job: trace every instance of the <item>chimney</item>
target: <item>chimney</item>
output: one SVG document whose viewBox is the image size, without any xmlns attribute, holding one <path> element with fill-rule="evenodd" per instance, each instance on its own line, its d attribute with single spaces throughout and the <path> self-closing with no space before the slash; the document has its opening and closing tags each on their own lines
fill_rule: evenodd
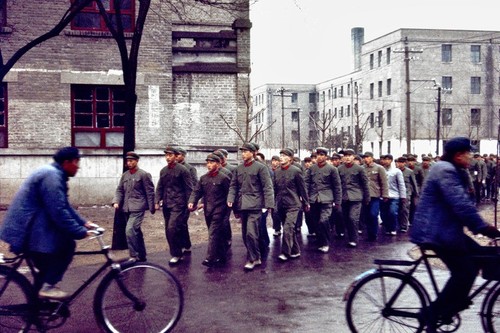
<svg viewBox="0 0 500 333">
<path fill-rule="evenodd" d="M 360 27 L 356 27 L 351 29 L 351 33 L 352 47 L 353 57 L 354 71 L 358 71 L 361 70 L 362 62 L 361 58 L 362 46 L 364 42 L 364 28 Z"/>
</svg>

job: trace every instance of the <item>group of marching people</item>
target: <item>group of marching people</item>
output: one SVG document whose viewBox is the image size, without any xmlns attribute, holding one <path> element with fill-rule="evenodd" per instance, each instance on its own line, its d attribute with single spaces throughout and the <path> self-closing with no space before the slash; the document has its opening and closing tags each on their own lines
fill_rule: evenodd
<svg viewBox="0 0 500 333">
<path fill-rule="evenodd" d="M 139 156 L 133 152 L 129 152 L 126 157 L 129 168 L 123 175 L 113 200 L 114 206 L 123 210 L 127 218 L 126 235 L 131 258 L 140 261 L 146 260 L 146 251 L 140 226 L 146 209 L 153 212 L 161 208 L 165 219 L 165 230 L 171 256 L 169 264 L 174 265 L 180 263 L 185 253 L 190 251 L 191 245 L 187 224 L 190 212 L 203 209 L 209 235 L 207 255 L 202 264 L 209 267 L 223 264 L 231 244 L 232 235 L 230 224 L 231 211 L 241 222 L 243 240 L 247 250 L 247 261 L 244 266 L 244 270 L 252 270 L 261 264 L 269 249 L 270 240 L 267 228 L 267 217 L 271 216 L 275 237 L 282 236 L 281 249 L 278 259 L 283 262 L 300 257 L 301 253 L 297 237 L 300 233 L 303 219 L 307 225 L 308 237 L 313 238 L 319 252 L 328 253 L 333 237 L 346 240 L 346 246 L 356 248 L 363 233 L 367 242 L 375 242 L 379 234 L 379 225 L 383 226 L 385 235 L 392 236 L 407 232 L 412 220 L 420 190 L 432 165 L 438 159 L 424 154 L 418 164 L 416 155 L 406 154 L 394 160 L 392 154 L 382 155 L 378 161 L 370 151 L 358 156 L 352 149 L 345 149 L 330 156 L 328 148 L 318 147 L 303 161 L 295 157 L 293 149 L 281 149 L 279 156 L 273 156 L 269 167 L 256 143 L 245 143 L 240 148 L 242 161 L 238 166 L 227 164 L 228 152 L 222 148 L 206 156 L 207 172 L 198 179 L 195 168 L 185 161 L 186 151 L 178 147 L 167 147 L 164 152 L 167 164 L 162 170 L 155 190 L 149 174 L 138 168 L 137 163 Z M 471 169 L 471 194 L 473 193 L 475 170 Z M 492 198 L 496 192 L 491 189 L 487 192 Z M 133 203 L 142 202 L 139 208 L 133 208 Z M 496 164 L 492 155 L 490 165 Z"/>
</svg>

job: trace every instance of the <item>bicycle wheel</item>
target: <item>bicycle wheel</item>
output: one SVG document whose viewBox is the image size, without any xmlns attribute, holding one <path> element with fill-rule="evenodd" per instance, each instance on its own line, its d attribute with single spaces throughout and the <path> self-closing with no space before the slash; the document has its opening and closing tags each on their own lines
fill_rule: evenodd
<svg viewBox="0 0 500 333">
<path fill-rule="evenodd" d="M 0 266 L 0 332 L 26 332 L 30 329 L 33 316 L 33 290 L 31 285 L 27 279 L 22 275 L 9 267 Z"/>
<path fill-rule="evenodd" d="M 94 310 L 97 321 L 101 328 L 108 332 L 170 332 L 179 320 L 183 310 L 183 292 L 178 280 L 168 271 L 160 266 L 147 263 L 137 263 L 118 271 L 114 270 L 107 274 L 97 288 L 94 300 Z"/>
<path fill-rule="evenodd" d="M 354 287 L 348 298 L 346 308 L 346 318 L 351 331 L 356 333 L 371 332 L 422 332 L 424 326 L 419 317 L 421 309 L 426 305 L 427 301 L 426 293 L 422 286 L 412 278 L 408 279 L 403 272 L 393 271 L 378 271 L 365 277 Z M 398 292 L 403 283 L 405 283 L 402 289 Z M 387 304 L 392 300 L 392 305 Z"/>
<path fill-rule="evenodd" d="M 487 295 L 485 301 L 487 302 L 486 309 L 486 313 L 484 314 L 486 322 L 483 321 L 483 327 L 485 322 L 486 324 L 485 331 L 493 333 L 500 333 L 500 285 L 497 284 L 495 289 L 491 295 L 491 296 Z"/>
</svg>

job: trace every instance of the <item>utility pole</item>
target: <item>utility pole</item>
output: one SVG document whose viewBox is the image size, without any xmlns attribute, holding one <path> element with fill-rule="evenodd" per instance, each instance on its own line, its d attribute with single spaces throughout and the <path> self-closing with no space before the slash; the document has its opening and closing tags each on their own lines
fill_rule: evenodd
<svg viewBox="0 0 500 333">
<path fill-rule="evenodd" d="M 284 87 L 282 87 L 276 91 L 279 93 L 280 93 L 281 99 L 281 107 L 282 111 L 281 118 L 282 118 L 281 125 L 281 149 L 284 149 L 285 147 L 285 127 L 284 120 L 285 116 L 284 109 L 284 94 L 286 90 Z"/>
<path fill-rule="evenodd" d="M 299 107 L 297 110 L 297 115 L 298 129 L 297 127 L 298 133 L 298 156 L 300 160 L 300 151 L 301 147 L 300 142 L 301 144 L 300 127 L 300 113 L 301 109 Z"/>
<path fill-rule="evenodd" d="M 405 37 L 404 42 L 405 46 L 403 51 L 399 50 L 393 51 L 396 53 L 404 53 L 405 71 L 406 98 L 406 110 L 405 115 L 406 125 L 407 147 L 407 153 L 410 154 L 411 152 L 411 116 L 410 93 L 411 95 L 410 88 L 410 68 L 409 63 L 411 59 L 410 57 L 410 53 L 422 53 L 424 50 L 410 50 L 408 46 L 408 37 Z"/>
<path fill-rule="evenodd" d="M 438 86 L 437 88 L 438 92 L 437 105 L 437 120 L 436 139 L 436 155 L 439 156 L 439 150 L 440 132 L 440 128 L 441 108 L 441 86 Z"/>
</svg>

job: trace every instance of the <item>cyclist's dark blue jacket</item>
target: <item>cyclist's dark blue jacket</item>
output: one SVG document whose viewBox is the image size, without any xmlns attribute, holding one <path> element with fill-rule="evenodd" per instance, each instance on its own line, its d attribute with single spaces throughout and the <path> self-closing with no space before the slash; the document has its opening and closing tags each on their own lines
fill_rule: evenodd
<svg viewBox="0 0 500 333">
<path fill-rule="evenodd" d="M 469 177 L 465 169 L 456 168 L 452 163 L 445 161 L 440 161 L 431 168 L 428 176 L 425 181 L 415 214 L 410 234 L 411 240 L 418 244 L 433 244 L 443 248 L 459 250 L 465 247 L 464 240 L 467 236 L 462 228 L 465 226 L 475 234 L 481 229 L 489 225 L 480 216 L 477 209 L 468 192 Z"/>
<path fill-rule="evenodd" d="M 17 254 L 28 250 L 45 253 L 53 253 L 74 250 L 75 244 L 74 239 L 82 239 L 86 237 L 88 231 L 84 226 L 85 222 L 71 206 L 68 200 L 68 188 L 67 183 L 68 177 L 58 163 L 54 163 L 42 167 L 36 170 L 24 181 L 9 207 L 5 218 L 0 228 L 0 239 L 10 244 L 11 250 Z"/>
</svg>

